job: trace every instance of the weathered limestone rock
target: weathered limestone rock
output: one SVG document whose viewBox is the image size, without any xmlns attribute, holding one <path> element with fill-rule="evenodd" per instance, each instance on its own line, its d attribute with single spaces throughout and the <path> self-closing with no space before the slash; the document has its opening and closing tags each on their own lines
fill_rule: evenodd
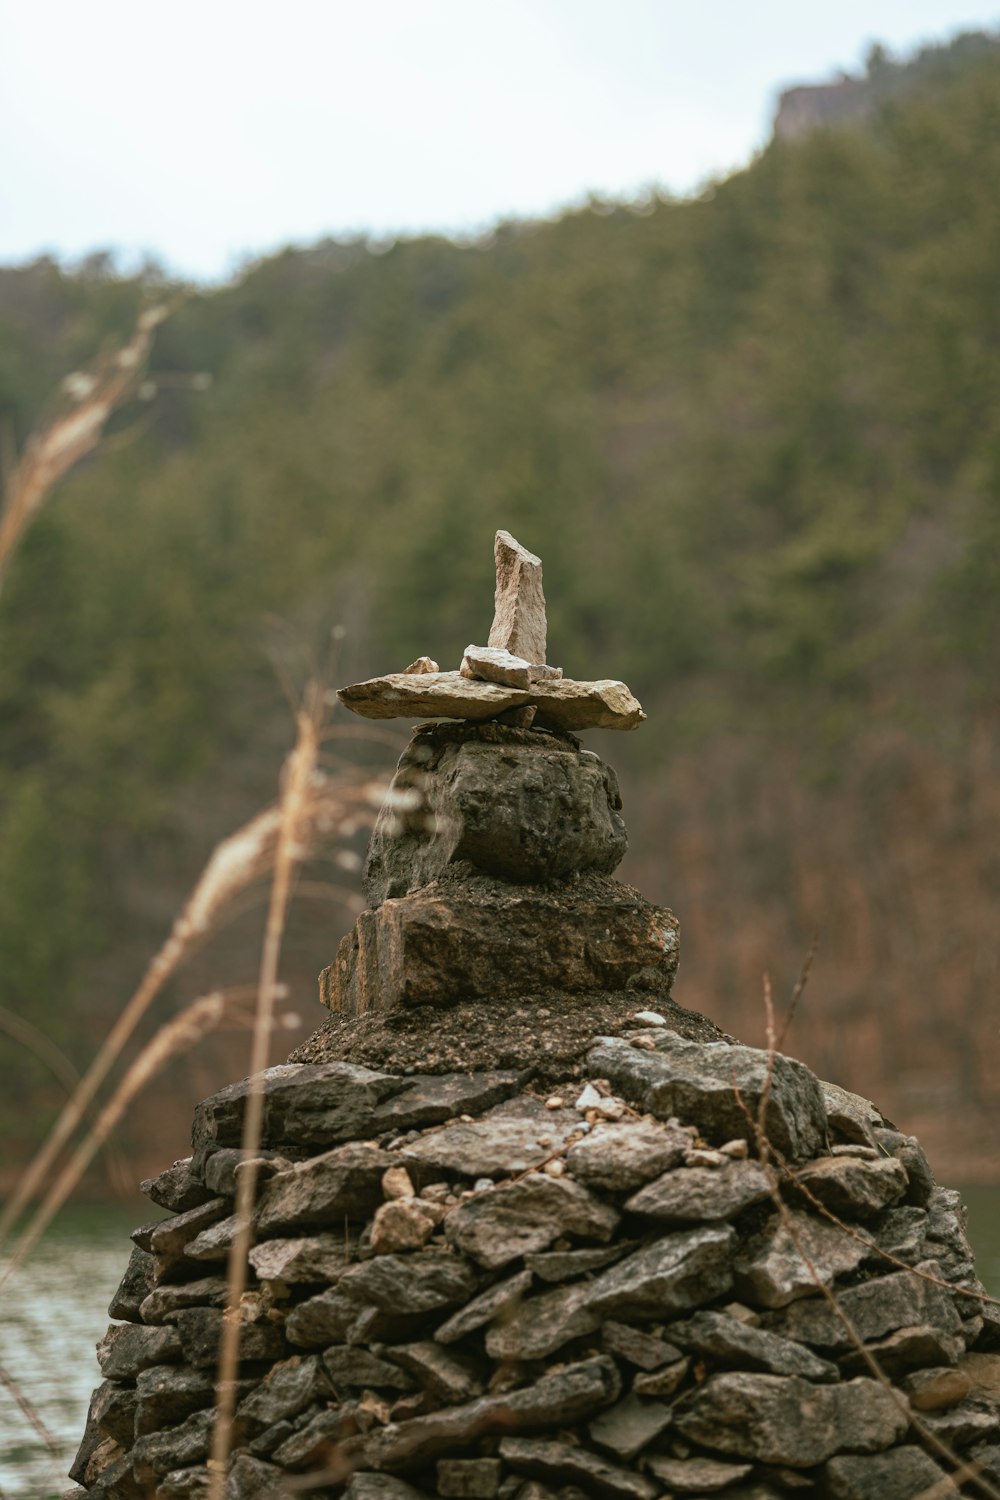
<svg viewBox="0 0 1000 1500">
<path fill-rule="evenodd" d="M 577 993 L 625 989 L 631 979 L 648 971 L 668 994 L 679 959 L 678 923 L 671 912 L 636 900 L 627 888 L 610 883 L 606 897 L 573 899 L 568 895 L 552 900 L 535 890 L 498 899 L 467 887 L 433 885 L 405 899 L 385 901 L 377 910 L 362 913 L 353 930 L 341 942 L 335 963 L 321 977 L 321 999 L 330 1009 L 351 1014 L 528 994 L 547 988 Z"/>
<path fill-rule="evenodd" d="M 798 1375 L 810 1380 L 824 1382 L 838 1379 L 839 1371 L 836 1365 L 819 1357 L 799 1343 L 764 1329 L 754 1327 L 724 1313 L 704 1310 L 683 1323 L 670 1324 L 669 1337 L 683 1349 L 694 1351 L 720 1364 L 780 1375 Z"/>
<path fill-rule="evenodd" d="M 676 1167 L 649 1183 L 625 1202 L 625 1211 L 666 1223 L 695 1223 L 733 1218 L 745 1208 L 769 1198 L 771 1189 L 767 1174 L 756 1161 L 733 1161 L 719 1168 L 698 1167 Z"/>
<path fill-rule="evenodd" d="M 566 1109 L 547 1109 L 541 1101 L 531 1097 L 520 1097 L 494 1107 L 477 1120 L 460 1120 L 408 1143 L 390 1156 L 414 1167 L 436 1168 L 477 1180 L 525 1172 L 540 1165 L 580 1132 L 580 1117 L 576 1112 Z"/>
<path fill-rule="evenodd" d="M 97 1350 L 98 1363 L 105 1379 L 118 1380 L 134 1379 L 143 1369 L 179 1359 L 181 1354 L 180 1340 L 175 1329 L 167 1327 L 146 1327 L 129 1323 L 110 1325 Z"/>
<path fill-rule="evenodd" d="M 469 644 L 466 648 L 459 671 L 463 677 L 499 683 L 511 687 L 527 689 L 533 681 L 548 680 L 561 680 L 563 675 L 561 669 L 533 663 L 508 651 L 494 647 L 481 647 Z"/>
<path fill-rule="evenodd" d="M 125 1274 L 113 1297 L 108 1309 L 109 1316 L 114 1319 L 138 1321 L 139 1308 L 146 1296 L 152 1291 L 154 1284 L 154 1257 L 136 1245 L 132 1251 Z"/>
<path fill-rule="evenodd" d="M 602 1326 L 602 1341 L 607 1351 L 648 1372 L 678 1360 L 681 1356 L 681 1350 L 665 1340 L 642 1330 L 608 1319 Z"/>
<path fill-rule="evenodd" d="M 264 1240 L 253 1246 L 248 1254 L 250 1263 L 261 1283 L 278 1282 L 288 1285 L 333 1282 L 350 1261 L 356 1243 L 342 1234 L 331 1233 L 292 1238 L 279 1238 Z"/>
<path fill-rule="evenodd" d="M 579 1184 L 563 1178 L 533 1174 L 511 1185 L 482 1192 L 458 1207 L 446 1219 L 446 1230 L 449 1240 L 486 1269 L 498 1269 L 522 1255 L 541 1250 L 566 1233 L 607 1243 L 619 1223 L 619 1213 L 608 1205 L 602 1203 Z"/>
<path fill-rule="evenodd" d="M 798 1298 L 815 1296 L 820 1291 L 816 1277 L 826 1286 L 837 1276 L 855 1269 L 866 1256 L 865 1245 L 834 1224 L 803 1213 L 792 1213 L 790 1217 L 790 1229 L 776 1216 L 756 1235 L 746 1242 L 735 1263 L 735 1283 L 739 1296 L 767 1308 L 780 1308 Z M 788 1327 L 789 1337 L 801 1336 Z M 824 1301 L 816 1307 L 829 1308 Z"/>
<path fill-rule="evenodd" d="M 507 1314 L 517 1306 L 532 1283 L 531 1270 L 522 1270 L 510 1277 L 493 1285 L 473 1299 L 437 1329 L 435 1337 L 438 1342 L 449 1344 L 481 1328 L 503 1314 Z"/>
<path fill-rule="evenodd" d="M 560 1283 L 574 1280 L 580 1276 L 604 1267 L 622 1258 L 637 1247 L 635 1242 L 620 1240 L 604 1248 L 529 1253 L 524 1256 L 526 1267 L 543 1281 L 549 1283 Z"/>
<path fill-rule="evenodd" d="M 599 1124 L 585 1137 L 569 1148 L 566 1159 L 568 1169 L 576 1179 L 593 1188 L 620 1191 L 634 1190 L 681 1163 L 691 1144 L 689 1131 L 650 1118 L 639 1121 Z"/>
<path fill-rule="evenodd" d="M 845 1454 L 830 1459 L 824 1470 L 826 1484 L 831 1500 L 911 1500 L 927 1492 L 932 1492 L 935 1500 L 948 1500 L 959 1495 L 959 1491 L 943 1469 L 922 1449 L 914 1445 L 906 1445 L 866 1458 Z"/>
<path fill-rule="evenodd" d="M 333 1390 L 326 1371 L 316 1356 L 295 1355 L 272 1367 L 262 1382 L 251 1391 L 237 1408 L 237 1420 L 240 1430 L 254 1437 L 277 1421 L 295 1416 L 316 1400 L 328 1398 Z"/>
<path fill-rule="evenodd" d="M 463 860 L 486 873 L 514 883 L 542 883 L 589 870 L 610 875 L 628 849 L 619 788 L 614 772 L 592 753 L 581 751 L 574 740 L 550 734 L 503 731 L 495 725 L 489 738 L 480 737 L 474 726 L 432 726 L 419 730 L 401 757 L 386 804 L 372 833 L 363 886 L 371 907 L 421 888 Z"/>
<path fill-rule="evenodd" d="M 681 1460 L 668 1458 L 661 1455 L 650 1455 L 647 1460 L 648 1467 L 655 1477 L 671 1491 L 683 1495 L 691 1494 L 706 1495 L 725 1489 L 751 1473 L 752 1466 L 748 1464 L 738 1464 L 699 1457 L 693 1457 Z"/>
<path fill-rule="evenodd" d="M 546 662 L 546 613 L 543 589 L 541 560 L 519 544 L 509 532 L 497 530 L 494 551 L 496 574 L 495 613 L 487 644 L 539 664 Z"/>
<path fill-rule="evenodd" d="M 350 1142 L 296 1167 L 277 1174 L 264 1185 L 256 1217 L 258 1231 L 262 1234 L 298 1226 L 328 1227 L 342 1224 L 344 1220 L 362 1218 L 377 1206 L 381 1198 L 381 1175 L 394 1161 L 388 1154 L 364 1142 Z"/>
<path fill-rule="evenodd" d="M 838 1217 L 849 1219 L 868 1219 L 904 1195 L 908 1185 L 907 1172 L 902 1162 L 892 1157 L 884 1157 L 866 1160 L 850 1156 L 832 1156 L 820 1158 L 799 1169 L 794 1176 L 795 1183 Z"/>
<path fill-rule="evenodd" d="M 874 1453 L 889 1447 L 903 1436 L 910 1422 L 907 1412 L 879 1382 L 861 1378 L 835 1385 L 815 1385 L 801 1378 L 735 1372 L 713 1375 L 700 1386 L 688 1408 L 676 1418 L 676 1428 L 685 1436 L 709 1448 L 756 1461 L 798 1468 L 811 1468 L 838 1453 Z"/>
<path fill-rule="evenodd" d="M 518 708 L 535 707 L 534 726 L 565 732 L 580 732 L 590 728 L 626 730 L 637 729 L 646 717 L 641 705 L 623 682 L 611 679 L 580 681 L 569 679 L 536 681 L 522 689 L 462 676 L 459 671 L 420 674 L 389 674 L 339 689 L 336 696 L 345 707 L 369 719 L 411 718 L 443 718 L 484 721 Z"/>
<path fill-rule="evenodd" d="M 724 1294 L 732 1284 L 730 1264 L 733 1232 L 729 1226 L 711 1225 L 667 1235 L 604 1272 L 589 1285 L 590 1304 L 596 1312 L 627 1318 L 668 1317 L 671 1313 L 684 1312 Z"/>
<path fill-rule="evenodd" d="M 684 1041 L 671 1031 L 657 1033 L 653 1050 L 639 1051 L 620 1039 L 602 1039 L 587 1059 L 593 1076 L 606 1076 L 614 1086 L 660 1119 L 678 1118 L 697 1121 L 703 1136 L 720 1144 L 736 1138 L 754 1142 L 754 1132 L 746 1111 L 755 1119 L 766 1086 L 767 1090 L 766 1128 L 770 1141 L 791 1161 L 813 1157 L 823 1144 L 826 1116 L 819 1082 L 803 1065 L 781 1055 L 774 1057 L 772 1068 L 766 1051 L 737 1045 L 705 1046 Z"/>
<path fill-rule="evenodd" d="M 269 1141 L 300 1145 L 320 1144 L 331 1145 L 376 1133 L 373 1128 L 377 1107 L 407 1086 L 406 1080 L 346 1062 L 309 1065 L 278 1065 L 263 1073 L 265 1096 L 264 1130 Z M 244 1113 L 251 1080 L 245 1079 L 204 1100 L 196 1108 L 192 1143 L 204 1153 L 240 1144 Z"/>
<path fill-rule="evenodd" d="M 630 1462 L 672 1423 L 671 1408 L 661 1402 L 642 1399 L 630 1392 L 621 1401 L 606 1409 L 588 1424 L 589 1435 L 597 1446 L 613 1454 L 623 1462 Z"/>
<path fill-rule="evenodd" d="M 655 1500 L 660 1487 L 651 1479 L 570 1444 L 553 1440 L 504 1438 L 500 1445 L 500 1454 L 515 1472 L 542 1479 L 557 1485 L 574 1485 L 580 1487 L 584 1494 L 600 1494 L 614 1500 Z"/>
<path fill-rule="evenodd" d="M 140 1182 L 140 1190 L 156 1204 L 178 1214 L 197 1206 L 214 1196 L 193 1169 L 192 1157 L 173 1162 L 172 1166 L 154 1178 Z"/>
<path fill-rule="evenodd" d="M 942 1287 L 920 1275 L 907 1272 L 893 1272 L 841 1290 L 837 1298 L 862 1340 L 868 1342 L 900 1329 L 928 1325 L 945 1334 L 957 1333 L 961 1325 L 953 1300 Z M 830 1350 L 847 1349 L 851 1343 L 844 1325 L 825 1299 L 811 1299 L 785 1308 L 768 1321 L 772 1329 L 801 1342 Z M 932 1276 L 938 1275 L 939 1268 L 935 1262 L 926 1262 L 919 1268 Z"/>
</svg>

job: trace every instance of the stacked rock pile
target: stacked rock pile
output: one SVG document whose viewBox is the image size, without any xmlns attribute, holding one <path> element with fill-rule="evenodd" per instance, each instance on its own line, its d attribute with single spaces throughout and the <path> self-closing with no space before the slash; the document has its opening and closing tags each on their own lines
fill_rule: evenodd
<svg viewBox="0 0 1000 1500">
<path fill-rule="evenodd" d="M 208 1493 L 218 1357 L 245 1107 L 252 1087 L 264 1090 L 264 1128 L 249 1285 L 239 1308 L 241 1359 L 226 1500 L 305 1492 L 361 1500 L 664 1500 L 720 1494 L 727 1500 L 931 1500 L 959 1493 L 949 1452 L 1000 1485 L 1000 1319 L 978 1283 L 957 1194 L 935 1185 L 922 1150 L 866 1101 L 815 1078 L 801 1063 L 740 1045 L 669 998 L 679 949 L 677 919 L 612 878 L 627 844 L 615 776 L 565 730 L 567 722 L 635 727 L 643 714 L 622 683 L 575 683 L 544 673 L 544 614 L 538 561 L 500 533 L 496 616 L 488 647 L 466 653 L 466 674 L 418 670 L 346 690 L 361 712 L 456 712 L 463 721 L 416 731 L 369 848 L 365 911 L 320 982 L 332 1018 L 288 1063 L 215 1094 L 196 1109 L 192 1154 L 143 1187 L 168 1217 L 141 1227 L 98 1354 L 102 1375 L 71 1476 L 94 1500 L 183 1500 Z M 467 674 L 487 669 L 528 673 L 520 687 Z"/>
<path fill-rule="evenodd" d="M 556 1091 L 533 1091 L 523 1071 L 401 1076 L 348 1063 L 280 1065 L 266 1074 L 266 1175 L 257 1210 L 252 1289 L 244 1297 L 236 1450 L 225 1491 L 230 1500 L 277 1494 L 287 1476 L 311 1476 L 312 1493 L 398 1500 L 433 1494 L 471 1500 L 542 1500 L 552 1494 L 638 1500 L 721 1493 L 734 1500 L 814 1493 L 852 1500 L 908 1500 L 947 1478 L 913 1421 L 1000 1479 L 1000 1322 L 992 1306 L 959 1290 L 980 1291 L 956 1194 L 934 1185 L 919 1144 L 889 1127 L 869 1103 L 818 1081 L 799 1063 L 739 1045 L 687 1042 L 649 1013 L 624 1035 L 593 1040 L 578 1076 Z M 94 1496 L 183 1498 L 206 1492 L 216 1359 L 246 1081 L 209 1098 L 196 1111 L 193 1154 L 143 1187 L 172 1217 L 141 1228 L 99 1355 L 103 1375 L 72 1476 Z M 766 1134 L 785 1160 L 779 1213 L 751 1124 L 767 1087 Z M 875 1379 L 819 1284 L 832 1288 L 853 1329 L 893 1383 L 891 1391 Z"/>
</svg>

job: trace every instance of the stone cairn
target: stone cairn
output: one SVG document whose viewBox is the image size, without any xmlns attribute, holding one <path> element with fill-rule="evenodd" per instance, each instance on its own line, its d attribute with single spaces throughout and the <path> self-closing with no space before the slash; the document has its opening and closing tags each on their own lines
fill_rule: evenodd
<svg viewBox="0 0 1000 1500">
<path fill-rule="evenodd" d="M 935 1185 L 922 1150 L 865 1100 L 817 1079 L 799 1062 L 739 1044 L 669 998 L 679 948 L 677 921 L 610 877 L 627 846 L 614 774 L 571 735 L 590 726 L 634 728 L 644 715 L 623 683 L 572 683 L 547 666 L 540 562 L 499 532 L 496 618 L 487 648 L 468 648 L 460 672 L 439 672 L 433 662 L 341 691 L 347 706 L 376 717 L 417 713 L 450 720 L 417 728 L 373 836 L 365 880 L 370 904 L 320 982 L 332 1018 L 290 1061 L 265 1073 L 265 1133 L 250 1286 L 241 1306 L 241 1368 L 227 1500 L 303 1492 L 360 1500 L 580 1500 L 659 1500 L 720 1494 L 724 1500 L 895 1500 L 959 1494 L 939 1441 L 1000 1486 L 1000 1340 L 999 1312 L 981 1295 L 957 1194 Z M 171 1217 L 141 1227 L 98 1354 L 102 1375 L 71 1476 L 94 1500 L 180 1499 L 206 1493 L 218 1348 L 247 1079 L 197 1106 L 191 1154 L 142 1187 Z"/>
</svg>

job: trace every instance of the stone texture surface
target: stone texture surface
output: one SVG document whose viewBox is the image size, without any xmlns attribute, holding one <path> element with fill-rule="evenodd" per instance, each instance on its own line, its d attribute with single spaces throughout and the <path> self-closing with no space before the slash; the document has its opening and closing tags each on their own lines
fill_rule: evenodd
<svg viewBox="0 0 1000 1500">
<path fill-rule="evenodd" d="M 946 1500 L 960 1493 L 945 1471 L 922 1449 L 914 1445 L 907 1445 L 867 1458 L 845 1454 L 832 1458 L 825 1467 L 825 1481 L 831 1500 L 912 1500 L 928 1491 L 932 1491 L 935 1500 Z"/>
<path fill-rule="evenodd" d="M 408 897 L 384 901 L 375 911 L 362 912 L 321 981 L 321 999 L 330 1009 L 352 1014 L 526 994 L 542 989 L 584 992 L 623 989 L 638 975 L 648 973 L 665 994 L 669 993 L 679 955 L 678 923 L 671 912 L 636 900 L 628 889 L 609 881 L 605 892 L 595 899 L 563 894 L 554 900 L 536 889 L 513 887 L 501 902 L 471 886 L 450 886 L 437 882 Z"/>
<path fill-rule="evenodd" d="M 592 1073 L 609 1078 L 614 1086 L 660 1119 L 678 1118 L 697 1121 L 701 1133 L 711 1142 L 722 1143 L 737 1138 L 753 1142 L 754 1132 L 747 1111 L 755 1118 L 766 1086 L 767 1098 L 765 1125 L 770 1140 L 791 1161 L 814 1157 L 822 1147 L 827 1124 L 820 1083 L 803 1065 L 778 1054 L 771 1069 L 767 1052 L 739 1045 L 710 1047 L 688 1042 L 669 1031 L 657 1032 L 652 1050 L 637 1050 L 618 1038 L 602 1040 L 587 1058 Z"/>
<path fill-rule="evenodd" d="M 787 1225 L 775 1216 L 755 1235 L 745 1243 L 735 1263 L 735 1282 L 738 1295 L 766 1308 L 779 1308 L 799 1298 L 816 1296 L 820 1289 L 816 1281 L 828 1286 L 837 1276 L 854 1270 L 865 1258 L 866 1246 L 838 1226 L 804 1213 L 791 1213 Z"/>
<path fill-rule="evenodd" d="M 609 875 L 619 864 L 628 846 L 615 773 L 591 752 L 581 751 L 573 739 L 548 733 L 505 731 L 497 744 L 498 726 L 488 738 L 473 726 L 429 726 L 416 733 L 401 758 L 387 800 L 372 835 L 364 875 L 364 891 L 372 908 L 425 886 L 462 860 L 505 881 L 540 884 L 587 870 Z"/>
<path fill-rule="evenodd" d="M 501 529 L 496 532 L 494 547 L 496 578 L 494 616 L 488 639 L 488 645 L 540 664 L 546 661 L 546 611 L 542 580 L 542 561 L 525 548 L 508 532 Z"/>
<path fill-rule="evenodd" d="M 771 1189 L 768 1175 L 756 1161 L 733 1161 L 724 1166 L 676 1168 L 663 1174 L 626 1200 L 625 1210 L 660 1222 L 678 1224 L 730 1219 L 749 1206 L 769 1198 Z"/>
<path fill-rule="evenodd" d="M 477 1195 L 455 1209 L 448 1217 L 446 1231 L 450 1241 L 484 1268 L 494 1270 L 532 1252 L 542 1250 L 565 1233 L 606 1243 L 618 1225 L 620 1215 L 574 1181 L 534 1174 L 507 1187 L 498 1187 Z"/>
<path fill-rule="evenodd" d="M 908 1186 L 908 1176 L 904 1164 L 892 1156 L 866 1160 L 848 1156 L 832 1156 L 818 1159 L 799 1169 L 794 1176 L 795 1185 L 840 1218 L 856 1220 L 870 1218 L 903 1196 Z"/>
<path fill-rule="evenodd" d="M 534 725 L 564 732 L 577 732 L 594 728 L 620 730 L 636 729 L 647 717 L 625 683 L 609 678 L 585 682 L 568 679 L 532 682 L 528 688 L 516 688 L 462 676 L 459 671 L 418 674 L 389 674 L 339 689 L 336 697 L 350 710 L 369 719 L 414 718 L 440 718 L 479 721 L 493 719 L 516 708 L 535 707 Z"/>
<path fill-rule="evenodd" d="M 908 1417 L 879 1382 L 861 1378 L 840 1384 L 818 1386 L 800 1378 L 734 1372 L 711 1376 L 699 1389 L 687 1409 L 677 1418 L 676 1427 L 683 1435 L 712 1449 L 761 1462 L 807 1469 L 824 1462 L 838 1452 L 877 1453 L 901 1439 L 909 1424 Z"/>
</svg>

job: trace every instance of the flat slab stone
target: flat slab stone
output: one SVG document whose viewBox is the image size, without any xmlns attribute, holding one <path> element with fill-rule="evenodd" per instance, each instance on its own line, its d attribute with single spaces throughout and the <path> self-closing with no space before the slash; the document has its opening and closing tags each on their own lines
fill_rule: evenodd
<svg viewBox="0 0 1000 1500">
<path fill-rule="evenodd" d="M 366 1138 L 373 1133 L 373 1122 L 379 1106 L 406 1087 L 407 1079 L 343 1061 L 311 1064 L 283 1064 L 265 1070 L 258 1078 L 264 1093 L 264 1136 L 270 1144 L 327 1145 Z M 254 1080 L 247 1078 L 222 1090 L 197 1104 L 192 1137 L 195 1147 L 205 1150 L 240 1146 L 244 1113 Z"/>
<path fill-rule="evenodd" d="M 695 1392 L 689 1405 L 675 1419 L 675 1427 L 686 1437 L 710 1449 L 759 1462 L 808 1469 L 842 1452 L 871 1454 L 889 1447 L 903 1436 L 909 1425 L 909 1416 L 880 1382 L 862 1378 L 833 1385 L 817 1385 L 797 1377 L 735 1372 L 710 1376 Z"/>
<path fill-rule="evenodd" d="M 824 1382 L 838 1379 L 840 1372 L 837 1365 L 821 1358 L 801 1344 L 767 1330 L 754 1327 L 724 1313 L 704 1310 L 683 1323 L 671 1324 L 666 1334 L 683 1349 L 696 1352 L 725 1365 L 781 1375 L 797 1375 L 810 1380 Z"/>
<path fill-rule="evenodd" d="M 321 975 L 320 998 L 330 1010 L 356 1015 L 482 999 L 504 999 L 550 989 L 579 993 L 625 989 L 632 978 L 642 973 L 665 994 L 670 991 L 679 955 L 679 924 L 671 912 L 645 903 L 627 889 L 608 881 L 608 896 L 573 898 L 571 888 L 551 896 L 530 891 L 503 896 L 456 885 L 433 884 L 405 898 L 384 901 L 377 910 L 364 912 L 341 942 L 334 963 Z"/>
<path fill-rule="evenodd" d="M 760 1307 L 780 1308 L 796 1299 L 818 1296 L 821 1289 L 817 1284 L 817 1276 L 822 1284 L 830 1285 L 836 1276 L 856 1269 L 866 1257 L 868 1247 L 839 1227 L 807 1213 L 790 1213 L 791 1230 L 776 1216 L 743 1246 L 735 1263 L 735 1282 L 738 1295 Z M 829 1307 L 825 1300 L 818 1306 Z"/>
<path fill-rule="evenodd" d="M 537 1173 L 515 1183 L 482 1192 L 456 1207 L 444 1220 L 448 1240 L 487 1269 L 495 1270 L 528 1253 L 542 1250 L 565 1233 L 606 1243 L 612 1236 L 621 1218 L 617 1211 L 571 1180 Z"/>
<path fill-rule="evenodd" d="M 598 1313 L 623 1318 L 663 1318 L 701 1305 L 727 1292 L 732 1285 L 731 1256 L 734 1233 L 729 1225 L 710 1225 L 667 1235 L 600 1274 L 588 1287 L 591 1307 Z"/>
<path fill-rule="evenodd" d="M 631 1196 L 624 1205 L 626 1211 L 666 1223 L 700 1223 L 733 1218 L 745 1208 L 770 1197 L 770 1181 L 764 1169 L 755 1161 L 733 1161 L 721 1167 L 677 1167 L 663 1174 Z"/>
<path fill-rule="evenodd" d="M 909 1272 L 894 1272 L 838 1291 L 838 1300 L 864 1342 L 870 1342 L 900 1329 L 929 1324 L 943 1334 L 957 1334 L 962 1324 L 950 1294 L 934 1282 Z M 801 1342 L 832 1350 L 848 1350 L 851 1346 L 851 1340 L 843 1324 L 825 1299 L 811 1299 L 804 1302 L 796 1302 L 768 1320 L 772 1329 Z M 931 1261 L 921 1267 L 932 1275 L 938 1274 L 939 1267 Z"/>
<path fill-rule="evenodd" d="M 532 706 L 536 709 L 534 725 L 573 733 L 592 728 L 630 730 L 639 727 L 647 715 L 624 682 L 611 679 L 580 681 L 567 678 L 534 682 L 524 689 L 463 676 L 460 671 L 418 674 L 393 673 L 338 689 L 337 697 L 349 710 L 369 719 L 414 718 L 439 718 L 484 721 L 513 709 Z"/>
<path fill-rule="evenodd" d="M 618 1398 L 621 1383 L 613 1361 L 603 1355 L 566 1366 L 535 1381 L 532 1385 L 500 1395 L 482 1397 L 471 1403 L 388 1426 L 359 1441 L 355 1447 L 345 1444 L 345 1457 L 365 1466 L 399 1472 L 472 1445 L 477 1439 L 494 1434 L 526 1432 L 585 1421 Z"/>
<path fill-rule="evenodd" d="M 498 1317 L 507 1316 L 516 1308 L 532 1283 L 532 1272 L 523 1269 L 504 1281 L 498 1282 L 474 1298 L 438 1328 L 435 1334 L 436 1341 L 445 1344 L 450 1344 L 483 1327 Z"/>
<path fill-rule="evenodd" d="M 263 1187 L 255 1217 L 258 1233 L 262 1235 L 294 1227 L 342 1227 L 344 1220 L 360 1220 L 375 1210 L 382 1200 L 381 1179 L 385 1169 L 397 1163 L 392 1156 L 367 1143 L 351 1142 L 276 1174 Z"/>
<path fill-rule="evenodd" d="M 356 1241 L 346 1240 L 342 1232 L 290 1238 L 274 1238 L 260 1241 L 249 1250 L 249 1261 L 260 1281 L 278 1281 L 288 1285 L 329 1283 L 336 1280 L 348 1263 Z"/>
<path fill-rule="evenodd" d="M 935 1500 L 948 1500 L 959 1495 L 959 1491 L 946 1472 L 923 1449 L 911 1444 L 890 1449 L 884 1453 L 862 1457 L 846 1454 L 831 1458 L 823 1471 L 830 1500 L 913 1500 L 926 1492 L 932 1492 Z"/>
<path fill-rule="evenodd" d="M 590 1422 L 588 1430 L 594 1444 L 612 1453 L 623 1462 L 630 1462 L 671 1424 L 671 1408 L 661 1402 L 644 1400 L 630 1392 L 621 1401 L 606 1409 Z"/>
<path fill-rule="evenodd" d="M 755 1117 L 763 1094 L 767 1087 L 766 1129 L 771 1142 L 790 1160 L 812 1159 L 822 1148 L 827 1124 L 822 1092 L 815 1076 L 803 1065 L 779 1054 L 771 1062 L 765 1050 L 736 1045 L 707 1045 L 685 1041 L 672 1031 L 659 1031 L 652 1050 L 638 1050 L 618 1038 L 602 1038 L 586 1060 L 592 1076 L 604 1076 L 627 1098 L 661 1119 L 696 1120 L 703 1137 L 718 1144 L 741 1138 L 754 1145 L 754 1130 L 745 1111 Z"/>
<path fill-rule="evenodd" d="M 490 1110 L 479 1120 L 461 1121 L 427 1133 L 389 1155 L 392 1160 L 406 1165 L 418 1163 L 471 1178 L 500 1177 L 524 1172 L 539 1165 L 559 1150 L 580 1128 L 580 1117 L 576 1111 L 565 1109 L 546 1110 L 543 1102 L 531 1096 L 523 1096 L 503 1103 Z"/>
<path fill-rule="evenodd" d="M 652 1119 L 619 1123 L 597 1124 L 591 1132 L 569 1149 L 566 1158 L 567 1168 L 576 1179 L 591 1187 L 618 1192 L 634 1190 L 673 1167 L 679 1166 L 691 1144 L 691 1135 L 687 1130 Z"/>
<path fill-rule="evenodd" d="M 839 1217 L 846 1219 L 867 1219 L 902 1197 L 908 1186 L 908 1175 L 903 1163 L 893 1157 L 880 1157 L 870 1160 L 841 1155 L 819 1158 L 798 1169 L 792 1180 L 814 1199 Z"/>
<path fill-rule="evenodd" d="M 649 1456 L 646 1461 L 649 1469 L 669 1490 L 679 1494 L 707 1495 L 725 1489 L 751 1473 L 752 1464 L 738 1464 L 700 1457 L 693 1457 L 681 1460 L 655 1454 Z"/>
<path fill-rule="evenodd" d="M 500 1455 L 515 1472 L 538 1478 L 560 1487 L 571 1485 L 579 1487 L 587 1495 L 597 1494 L 615 1500 L 655 1500 L 661 1487 L 653 1480 L 577 1446 L 551 1439 L 528 1439 L 504 1438 L 500 1444 Z"/>
</svg>

